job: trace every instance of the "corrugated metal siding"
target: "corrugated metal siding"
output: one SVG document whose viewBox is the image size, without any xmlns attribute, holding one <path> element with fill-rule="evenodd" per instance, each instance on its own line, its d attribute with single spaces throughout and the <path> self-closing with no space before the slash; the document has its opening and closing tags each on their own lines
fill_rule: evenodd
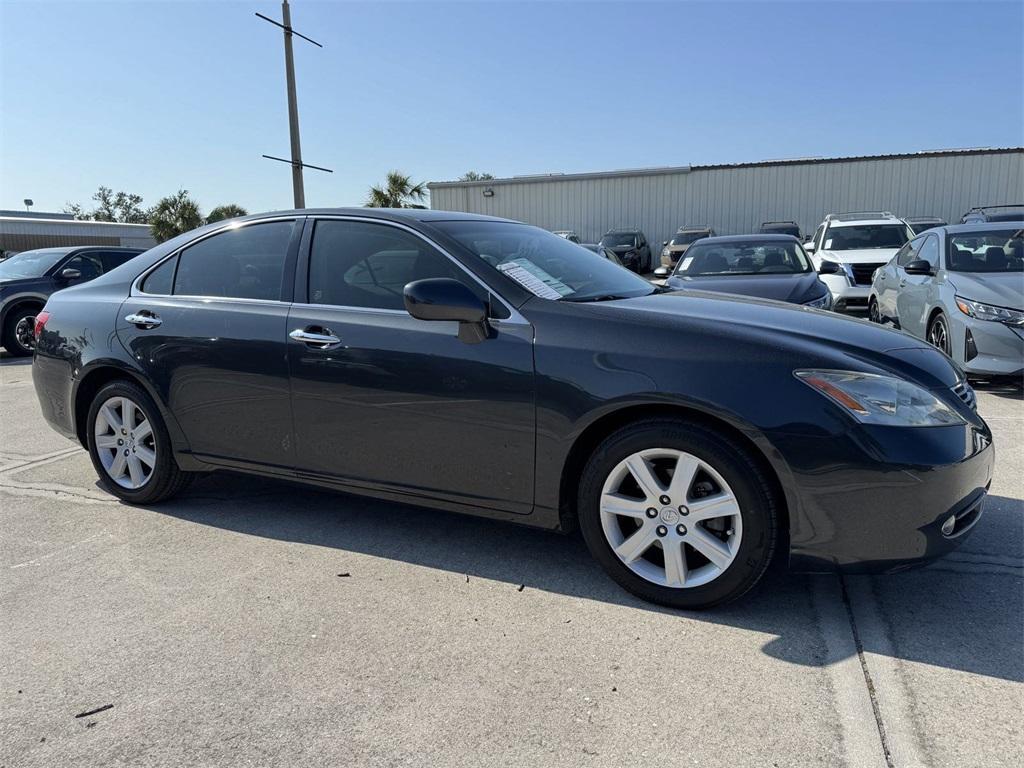
<svg viewBox="0 0 1024 768">
<path fill-rule="evenodd" d="M 587 242 L 596 242 L 610 227 L 639 226 L 654 245 L 662 243 L 683 224 L 708 224 L 721 234 L 753 232 L 765 220 L 795 220 L 808 236 L 829 212 L 887 209 L 901 216 L 935 215 L 955 223 L 971 206 L 1024 202 L 1024 150 L 957 153 L 755 166 L 723 167 L 583 178 L 547 177 L 445 185 L 431 188 L 431 208 L 472 212 L 512 218 L 550 229 L 573 229 Z M 490 186 L 495 196 L 484 197 L 482 191 Z"/>
<path fill-rule="evenodd" d="M 150 248 L 156 244 L 147 225 L 53 219 L 33 219 L 18 217 L 0 217 L 0 250 L 19 251 L 45 247 L 89 245 L 118 245 L 128 247 Z"/>
</svg>

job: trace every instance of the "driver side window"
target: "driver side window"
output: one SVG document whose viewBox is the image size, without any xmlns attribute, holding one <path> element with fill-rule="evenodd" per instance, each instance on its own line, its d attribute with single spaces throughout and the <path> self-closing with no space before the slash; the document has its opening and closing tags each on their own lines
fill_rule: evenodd
<svg viewBox="0 0 1024 768">
<path fill-rule="evenodd" d="M 939 251 L 937 238 L 933 235 L 928 235 L 918 252 L 916 259 L 928 261 L 934 269 L 938 263 Z"/>
<path fill-rule="evenodd" d="M 911 262 L 918 259 L 917 253 L 922 241 L 920 238 L 911 241 L 904 245 L 896 256 L 898 267 L 904 267 Z"/>
<path fill-rule="evenodd" d="M 67 269 L 75 269 L 79 271 L 81 275 L 76 281 L 81 282 L 88 281 L 100 276 L 103 272 L 102 262 L 97 254 L 84 253 L 76 255 L 70 259 L 62 266 L 60 271 Z"/>
</svg>

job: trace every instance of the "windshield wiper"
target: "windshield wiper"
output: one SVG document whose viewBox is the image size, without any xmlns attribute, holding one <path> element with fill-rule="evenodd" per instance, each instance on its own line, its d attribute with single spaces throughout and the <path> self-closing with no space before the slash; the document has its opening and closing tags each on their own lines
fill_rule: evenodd
<svg viewBox="0 0 1024 768">
<path fill-rule="evenodd" d="M 562 301 L 577 303 L 585 303 L 603 301 L 616 300 L 630 298 L 632 297 L 613 294 L 597 294 L 599 295 L 580 297 L 576 298 L 570 297 L 562 297 Z"/>
</svg>

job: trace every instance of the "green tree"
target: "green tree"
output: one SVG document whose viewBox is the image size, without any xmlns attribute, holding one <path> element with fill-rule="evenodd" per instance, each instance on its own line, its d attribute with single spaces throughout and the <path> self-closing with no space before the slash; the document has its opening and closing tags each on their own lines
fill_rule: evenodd
<svg viewBox="0 0 1024 768">
<path fill-rule="evenodd" d="M 93 210 L 87 211 L 81 205 L 76 203 L 67 205 L 64 210 L 74 215 L 76 219 L 108 222 L 131 223 L 148 223 L 148 212 L 141 207 L 143 198 L 139 195 L 122 191 L 114 192 L 111 188 L 101 185 L 91 199 L 98 204 Z"/>
<path fill-rule="evenodd" d="M 149 219 L 152 234 L 158 244 L 178 235 L 196 228 L 203 224 L 203 218 L 200 212 L 198 204 L 189 196 L 188 191 L 182 189 L 175 194 L 163 198 L 149 211 Z"/>
<path fill-rule="evenodd" d="M 206 223 L 213 223 L 227 219 L 239 217 L 247 215 L 248 211 L 235 203 L 218 206 L 211 210 L 206 219 Z"/>
<path fill-rule="evenodd" d="M 481 181 L 494 179 L 493 175 L 489 173 L 479 173 L 475 171 L 468 171 L 459 178 L 459 181 Z"/>
<path fill-rule="evenodd" d="M 398 171 L 390 171 L 387 175 L 385 186 L 371 186 L 365 207 L 386 208 L 413 208 L 422 209 L 427 206 L 421 204 L 427 194 L 425 183 L 413 184 L 410 176 L 403 174 Z"/>
</svg>

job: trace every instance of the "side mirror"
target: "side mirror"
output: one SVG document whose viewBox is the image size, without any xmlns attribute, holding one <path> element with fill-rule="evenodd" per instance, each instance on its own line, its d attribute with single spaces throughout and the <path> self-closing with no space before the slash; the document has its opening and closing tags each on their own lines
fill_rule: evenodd
<svg viewBox="0 0 1024 768">
<path fill-rule="evenodd" d="M 458 339 L 466 343 L 478 343 L 488 337 L 489 331 L 487 320 L 488 309 L 485 303 L 464 284 L 456 280 L 448 278 L 431 278 L 411 282 L 406 285 L 403 292 L 405 308 L 412 317 L 426 321 L 455 321 L 459 323 Z"/>
<path fill-rule="evenodd" d="M 59 278 L 64 281 L 72 281 L 81 278 L 81 274 L 80 270 L 73 268 L 64 268 L 59 274 Z"/>
<path fill-rule="evenodd" d="M 815 246 L 813 241 L 808 241 L 803 244 L 804 250 L 810 253 L 815 251 Z"/>
<path fill-rule="evenodd" d="M 668 240 L 662 242 L 662 246 L 664 247 L 668 246 L 669 242 L 670 241 L 666 241 Z"/>
<path fill-rule="evenodd" d="M 843 274 L 843 269 L 838 263 L 826 260 L 824 260 L 818 270 L 818 274 Z"/>
<path fill-rule="evenodd" d="M 662 266 L 655 269 L 653 274 L 657 278 L 668 278 L 670 275 L 670 267 Z"/>
<path fill-rule="evenodd" d="M 933 275 L 933 270 L 932 265 L 929 261 L 920 259 L 909 262 L 904 268 L 904 270 L 907 274 L 914 275 Z"/>
</svg>

